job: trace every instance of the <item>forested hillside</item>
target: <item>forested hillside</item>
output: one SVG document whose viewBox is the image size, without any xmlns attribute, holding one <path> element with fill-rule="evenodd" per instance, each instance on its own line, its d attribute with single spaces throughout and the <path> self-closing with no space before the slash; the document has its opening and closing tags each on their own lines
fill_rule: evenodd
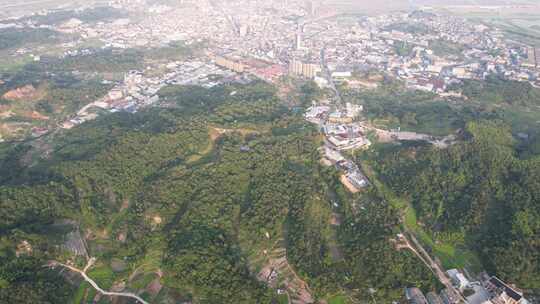
<svg viewBox="0 0 540 304">
<path fill-rule="evenodd" d="M 403 287 L 418 286 L 427 291 L 440 288 L 428 270 L 409 252 L 396 250 L 390 241 L 398 231 L 398 213 L 373 192 L 352 195 L 343 190 L 334 168 L 320 167 L 318 148 L 322 142 L 316 129 L 305 123 L 303 117 L 285 108 L 275 94 L 275 88 L 262 83 L 246 85 L 227 85 L 210 89 L 195 87 L 167 87 L 160 92 L 163 107 L 146 110 L 135 114 L 119 113 L 106 116 L 50 138 L 46 146 L 26 145 L 1 149 L 0 222 L 0 303 L 30 303 L 110 303 L 110 298 L 96 296 L 95 290 L 77 276 L 44 267 L 49 260 L 70 261 L 82 268 L 86 262 L 84 250 L 98 261 L 88 274 L 105 289 L 123 287 L 154 303 L 191 301 L 195 303 L 277 303 L 284 298 L 276 293 L 277 287 L 292 293 L 294 283 L 305 282 L 304 288 L 313 299 L 372 298 L 385 303 L 403 297 Z M 266 284 L 266 277 L 261 275 L 276 259 L 283 262 L 276 282 Z M 31 158 L 33 166 L 23 165 Z"/>
<path fill-rule="evenodd" d="M 464 142 L 443 150 L 426 147 L 410 147 L 405 149 L 388 147 L 380 154 L 381 158 L 377 169 L 396 192 L 411 199 L 421 222 L 431 230 L 435 238 L 474 248 L 488 271 L 525 288 L 534 289 L 540 288 L 540 246 L 540 159 L 538 154 L 530 153 L 527 159 L 518 158 L 517 143 L 513 138 L 508 127 L 501 123 L 484 121 L 469 123 L 462 135 Z"/>
</svg>

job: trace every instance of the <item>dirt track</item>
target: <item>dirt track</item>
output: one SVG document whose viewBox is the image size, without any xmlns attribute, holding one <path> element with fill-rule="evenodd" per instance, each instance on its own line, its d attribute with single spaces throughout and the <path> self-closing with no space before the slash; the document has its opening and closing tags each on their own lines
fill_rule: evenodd
<svg viewBox="0 0 540 304">
<path fill-rule="evenodd" d="M 60 266 L 68 269 L 72 271 L 80 274 L 84 279 L 86 281 L 100 293 L 106 296 L 115 296 L 132 298 L 143 304 L 150 304 L 137 295 L 132 293 L 112 292 L 106 291 L 100 288 L 97 283 L 90 278 L 86 273 L 92 266 L 96 261 L 94 258 L 90 258 L 86 266 L 83 270 L 78 269 L 74 267 L 54 261 L 49 264 L 50 267 L 55 267 Z"/>
</svg>

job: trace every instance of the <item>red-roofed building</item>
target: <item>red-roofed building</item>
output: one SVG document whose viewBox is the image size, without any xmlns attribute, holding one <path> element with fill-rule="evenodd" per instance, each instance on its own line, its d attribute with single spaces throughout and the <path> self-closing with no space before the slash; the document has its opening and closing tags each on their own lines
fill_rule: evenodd
<svg viewBox="0 0 540 304">
<path fill-rule="evenodd" d="M 275 82 L 281 77 L 286 74 L 287 70 L 283 67 L 279 65 L 275 64 L 267 67 L 254 70 L 254 75 L 266 81 L 271 82 Z"/>
</svg>

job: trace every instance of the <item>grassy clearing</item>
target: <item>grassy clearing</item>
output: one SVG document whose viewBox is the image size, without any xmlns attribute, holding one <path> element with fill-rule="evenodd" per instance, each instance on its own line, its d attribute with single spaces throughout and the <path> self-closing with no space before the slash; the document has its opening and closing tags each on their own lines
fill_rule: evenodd
<svg viewBox="0 0 540 304">
<path fill-rule="evenodd" d="M 141 272 L 146 273 L 154 272 L 160 269 L 162 262 L 163 253 L 165 250 L 165 242 L 159 239 L 153 241 L 152 246 L 149 246 L 149 249 L 141 263 L 139 267 Z"/>
<path fill-rule="evenodd" d="M 28 56 L 19 56 L 15 57 L 8 55 L 1 55 L 0 58 L 0 73 L 11 73 L 15 72 L 20 69 L 25 65 L 29 63 L 34 62 L 33 61 L 32 57 Z"/>
<path fill-rule="evenodd" d="M 277 297 L 277 300 L 279 304 L 289 304 L 288 297 L 286 294 L 282 294 Z"/>
<path fill-rule="evenodd" d="M 505 109 L 505 120 L 511 125 L 513 132 L 522 132 L 527 133 L 533 135 L 539 133 L 540 121 L 540 108 L 538 107 L 531 108 L 519 107 L 509 107 Z"/>
<path fill-rule="evenodd" d="M 440 259 L 442 264 L 446 269 L 455 268 L 466 268 L 471 271 L 475 273 L 482 271 L 481 263 L 477 256 L 473 252 L 469 250 L 464 248 L 460 248 L 453 246 L 449 244 L 435 244 L 434 247 L 435 255 Z"/>
<path fill-rule="evenodd" d="M 342 295 L 336 295 L 334 296 L 329 298 L 328 300 L 328 304 L 347 304 L 348 302 L 346 297 Z"/>
<path fill-rule="evenodd" d="M 89 271 L 88 276 L 94 280 L 102 289 L 107 290 L 111 288 L 114 282 L 114 277 L 115 277 L 114 273 L 110 267 L 104 265 L 93 269 Z"/>
<path fill-rule="evenodd" d="M 86 282 L 83 282 L 79 287 L 77 291 L 74 296 L 72 303 L 75 304 L 81 304 L 85 300 L 85 296 L 88 288 L 90 288 L 90 284 Z"/>
<path fill-rule="evenodd" d="M 187 164 L 193 164 L 199 161 L 210 154 L 214 150 L 216 141 L 224 134 L 237 132 L 244 136 L 255 133 L 260 133 L 252 129 L 243 128 L 229 129 L 222 129 L 215 127 L 209 127 L 208 131 L 209 135 L 208 143 L 206 147 L 195 154 L 190 156 L 187 160 Z"/>
<path fill-rule="evenodd" d="M 147 287 L 153 280 L 157 278 L 157 275 L 150 273 L 148 274 L 146 274 L 131 284 L 131 288 L 135 289 L 136 290 L 141 290 Z"/>
<path fill-rule="evenodd" d="M 93 300 L 97 294 L 97 291 L 93 288 L 91 286 L 87 289 L 86 296 L 83 300 L 86 300 L 82 302 L 81 303 L 81 304 L 86 303 L 93 303 Z"/>
<path fill-rule="evenodd" d="M 200 160 L 205 156 L 211 153 L 215 146 L 215 142 L 220 136 L 220 132 L 215 128 L 211 128 L 210 126 L 209 131 L 209 137 L 207 146 L 203 149 L 195 154 L 190 156 L 187 160 L 187 164 L 192 164 Z"/>
<path fill-rule="evenodd" d="M 482 270 L 481 264 L 477 256 L 471 251 L 465 248 L 459 248 L 455 245 L 444 242 L 435 242 L 431 236 L 421 227 L 418 224 L 417 216 L 415 211 L 411 204 L 407 202 L 408 206 L 404 216 L 404 226 L 411 231 L 413 231 L 420 241 L 431 249 L 433 253 L 441 262 L 445 269 L 458 268 L 467 268 L 475 272 L 478 272 Z"/>
</svg>

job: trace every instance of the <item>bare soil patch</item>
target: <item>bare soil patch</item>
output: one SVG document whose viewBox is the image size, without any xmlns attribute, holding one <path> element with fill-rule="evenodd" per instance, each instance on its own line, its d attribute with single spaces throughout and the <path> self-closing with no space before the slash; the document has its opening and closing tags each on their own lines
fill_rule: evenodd
<svg viewBox="0 0 540 304">
<path fill-rule="evenodd" d="M 29 84 L 22 87 L 9 91 L 2 96 L 3 99 L 10 101 L 36 101 L 41 99 L 45 97 L 47 93 L 46 92 L 46 86 L 44 85 L 40 86 L 36 89 L 33 85 Z"/>
</svg>

